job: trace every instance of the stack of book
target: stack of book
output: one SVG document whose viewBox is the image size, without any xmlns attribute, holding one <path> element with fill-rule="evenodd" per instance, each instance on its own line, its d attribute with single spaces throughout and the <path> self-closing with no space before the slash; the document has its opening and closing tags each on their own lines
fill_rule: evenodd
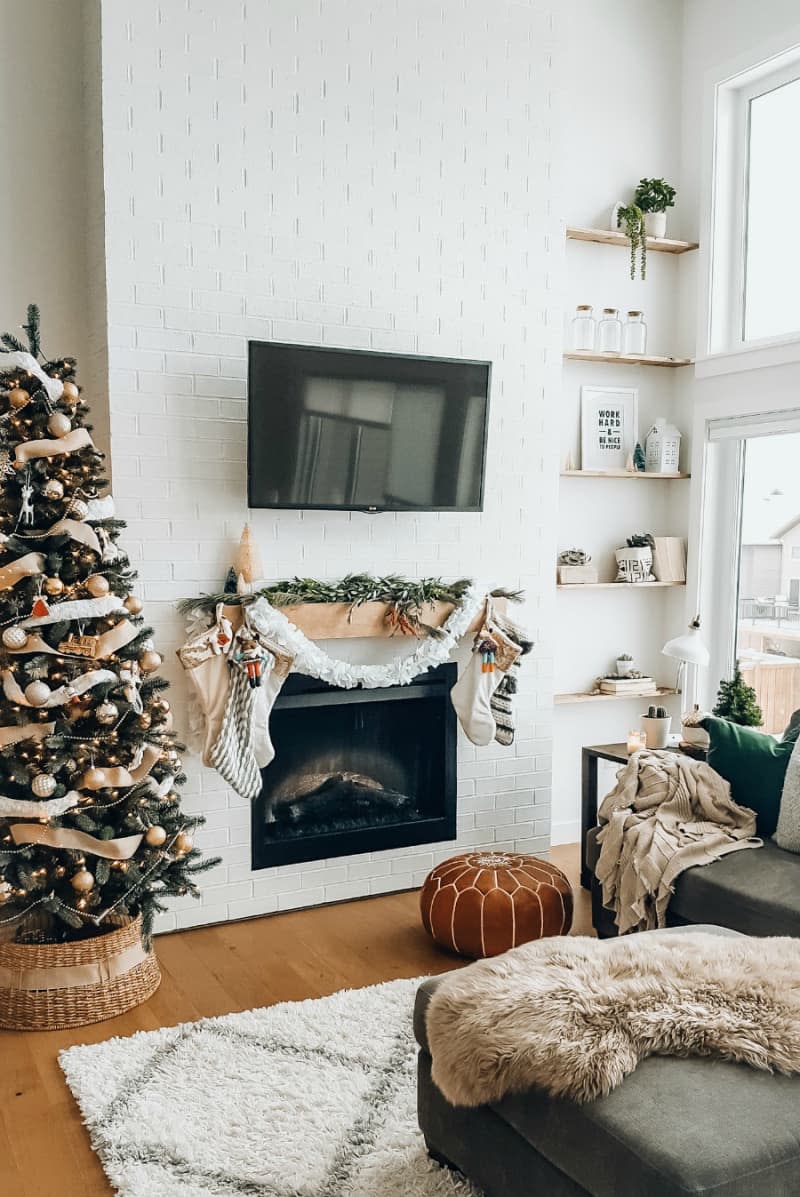
<svg viewBox="0 0 800 1197">
<path fill-rule="evenodd" d="M 624 677 L 602 678 L 599 683 L 599 690 L 601 694 L 626 694 L 632 696 L 649 696 L 658 694 L 658 688 L 654 680 L 650 677 L 638 677 L 634 678 Z"/>
</svg>

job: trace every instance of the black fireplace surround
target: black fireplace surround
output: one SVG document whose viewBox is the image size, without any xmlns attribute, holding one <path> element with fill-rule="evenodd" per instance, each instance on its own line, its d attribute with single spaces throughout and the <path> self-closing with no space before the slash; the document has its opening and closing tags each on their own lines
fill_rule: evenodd
<svg viewBox="0 0 800 1197">
<path fill-rule="evenodd" d="M 301 674 L 290 674 L 272 710 L 269 729 L 276 754 L 272 763 L 262 771 L 263 789 L 252 807 L 252 869 L 453 839 L 456 834 L 456 720 L 449 693 L 457 678 L 456 664 L 448 663 L 418 676 L 408 685 L 371 689 L 340 689 Z"/>
</svg>

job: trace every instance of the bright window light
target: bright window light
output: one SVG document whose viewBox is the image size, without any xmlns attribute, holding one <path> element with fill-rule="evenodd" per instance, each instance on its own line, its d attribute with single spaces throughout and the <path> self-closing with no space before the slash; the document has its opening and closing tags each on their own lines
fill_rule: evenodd
<svg viewBox="0 0 800 1197">
<path fill-rule="evenodd" d="M 749 147 L 745 258 L 745 292 L 743 338 L 746 342 L 800 332 L 800 238 L 796 234 L 796 215 L 800 201 L 800 152 L 797 147 L 800 128 L 800 79 L 796 79 L 752 99 L 749 104 Z"/>
</svg>

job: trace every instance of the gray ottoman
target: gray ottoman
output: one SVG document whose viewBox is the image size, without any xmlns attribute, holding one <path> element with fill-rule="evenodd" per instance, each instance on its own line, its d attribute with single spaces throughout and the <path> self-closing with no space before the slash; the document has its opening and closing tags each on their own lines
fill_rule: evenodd
<svg viewBox="0 0 800 1197">
<path fill-rule="evenodd" d="M 425 1009 L 441 978 L 434 978 L 419 987 L 415 1011 L 415 1032 L 420 1047 L 418 1073 L 418 1119 L 432 1157 L 462 1171 L 490 1197 L 577 1197 L 669 1197 L 707 1193 L 717 1197 L 798 1197 L 800 1193 L 800 1078 L 761 1073 L 747 1066 L 698 1058 L 649 1057 L 612 1093 L 585 1106 L 551 1098 L 536 1090 L 472 1110 L 452 1107 L 433 1084 L 425 1028 Z M 679 929 L 688 934 L 701 931 L 735 936 L 738 932 L 702 925 Z"/>
</svg>

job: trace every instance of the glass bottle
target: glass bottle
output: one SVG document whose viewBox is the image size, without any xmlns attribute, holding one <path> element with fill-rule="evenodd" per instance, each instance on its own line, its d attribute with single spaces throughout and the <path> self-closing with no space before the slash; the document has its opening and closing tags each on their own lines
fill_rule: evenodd
<svg viewBox="0 0 800 1197">
<path fill-rule="evenodd" d="M 574 351 L 590 351 L 594 349 L 595 345 L 596 322 L 593 315 L 592 305 L 582 304 L 577 306 L 575 315 L 572 320 L 571 334 L 572 338 L 572 347 Z"/>
<path fill-rule="evenodd" d="M 620 354 L 622 342 L 622 323 L 617 309 L 605 308 L 603 312 L 603 316 L 598 325 L 597 332 L 597 348 L 600 353 Z"/>
<path fill-rule="evenodd" d="M 623 347 L 622 351 L 624 355 L 642 356 L 646 353 L 647 329 L 643 313 L 637 310 L 630 310 L 627 314 L 627 318 L 623 330 Z"/>
</svg>

